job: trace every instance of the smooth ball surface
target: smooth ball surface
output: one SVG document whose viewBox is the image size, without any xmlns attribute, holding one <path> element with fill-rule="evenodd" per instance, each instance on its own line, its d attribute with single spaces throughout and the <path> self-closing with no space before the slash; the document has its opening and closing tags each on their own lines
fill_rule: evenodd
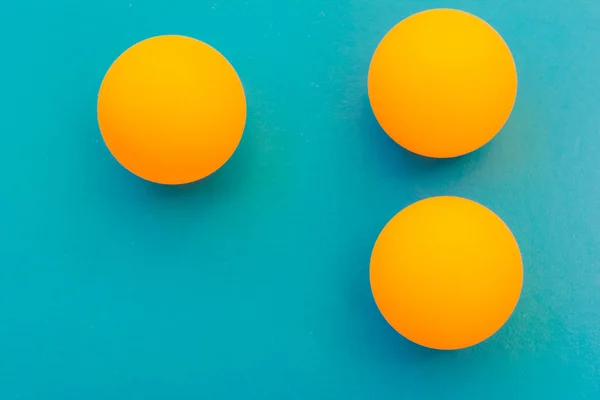
<svg viewBox="0 0 600 400">
<path fill-rule="evenodd" d="M 522 261 L 517 243 L 509 229 L 499 217 L 487 208 L 473 201 L 456 197 L 434 197 L 414 203 L 397 214 L 383 229 L 377 240 L 372 253 L 370 267 L 370 283 L 377 306 L 388 323 L 406 338 L 420 345 L 434 349 L 449 350 L 465 348 L 480 343 L 494 334 L 510 317 L 520 297 L 523 278 Z"/>
<path fill-rule="evenodd" d="M 124 52 L 112 65 L 106 74 L 100 88 L 97 108 L 98 120 L 103 139 L 113 156 L 129 171 L 146 180 L 163 184 L 185 184 L 204 178 L 219 169 L 233 154 L 241 139 L 246 119 L 246 103 L 244 91 L 239 78 L 231 64 L 216 50 L 203 42 L 184 36 L 169 35 L 155 37 L 141 41 Z"/>
<path fill-rule="evenodd" d="M 509 118 L 516 99 L 517 87 L 517 72 L 511 52 L 502 37 L 488 23 L 473 15 L 462 11 L 447 9 L 435 9 L 415 14 L 402 21 L 389 31 L 377 47 L 371 62 L 368 77 L 368 92 L 371 105 L 376 118 L 383 129 L 393 140 L 408 150 L 420 155 L 436 158 L 456 157 L 474 151 L 489 142 L 501 129 Z"/>
</svg>

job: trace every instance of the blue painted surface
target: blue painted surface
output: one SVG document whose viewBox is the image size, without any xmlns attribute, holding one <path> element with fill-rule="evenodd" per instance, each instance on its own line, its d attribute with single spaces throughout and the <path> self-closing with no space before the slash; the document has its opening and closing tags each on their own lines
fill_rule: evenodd
<svg viewBox="0 0 600 400">
<path fill-rule="evenodd" d="M 600 112 L 600 4 L 596 1 L 536 0 L 407 1 L 327 0 L 173 0 L 32 1 L 4 3 L 0 17 L 3 57 L 0 67 L 1 168 L 4 180 L 0 190 L 0 398 L 4 400 L 303 399 L 563 399 L 600 398 L 600 188 Z M 386 325 L 372 301 L 367 278 L 370 250 L 382 226 L 401 208 L 423 197 L 445 194 L 469 197 L 493 209 L 508 223 L 520 243 L 525 265 L 525 286 L 515 314 L 497 335 L 474 349 L 445 353 L 426 351 L 405 341 Z M 452 161 L 434 162 L 408 155 L 383 134 L 375 122 L 366 99 L 366 75 L 371 54 L 387 30 L 413 12 L 441 6 L 468 10 L 492 23 L 508 41 L 518 65 L 520 84 L 516 108 L 507 126 L 493 142 L 475 154 Z M 238 151 L 224 168 L 202 183 L 178 189 L 153 186 L 130 175 L 113 160 L 101 140 L 95 120 L 96 93 L 104 73 L 119 53 L 142 38 L 167 33 L 190 35 L 214 45 L 233 63 L 245 84 L 249 109 L 247 129 Z"/>
</svg>

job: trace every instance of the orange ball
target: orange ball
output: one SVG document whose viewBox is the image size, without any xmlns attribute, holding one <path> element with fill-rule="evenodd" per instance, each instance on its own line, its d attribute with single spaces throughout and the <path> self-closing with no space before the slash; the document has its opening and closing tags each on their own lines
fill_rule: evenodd
<svg viewBox="0 0 600 400">
<path fill-rule="evenodd" d="M 241 139 L 246 119 L 246 103 L 244 91 L 239 78 L 231 64 L 216 50 L 203 42 L 184 36 L 169 35 L 155 37 L 142 41 L 125 51 L 112 65 L 106 74 L 100 88 L 97 108 L 98 120 L 103 139 L 113 156 L 129 171 L 146 180 L 163 184 L 185 184 L 204 178 L 219 169 L 233 154 Z"/>
<path fill-rule="evenodd" d="M 515 103 L 517 90 L 517 72 L 511 52 L 502 37 L 486 22 L 466 12 L 448 9 L 436 9 L 418 13 L 405 19 L 388 32 L 376 49 L 371 62 L 368 77 L 368 92 L 371 105 L 376 118 L 386 133 L 401 146 L 414 153 L 435 158 L 446 158 L 459 156 L 474 151 L 489 142 L 501 129 L 508 119 Z"/>
<path fill-rule="evenodd" d="M 434 197 L 414 203 L 397 214 L 384 228 L 377 240 L 372 253 L 370 267 L 370 281 L 373 295 L 379 310 L 390 325 L 406 338 L 420 345 L 434 349 L 449 350 L 465 348 L 484 341 L 501 328 L 511 315 L 520 297 L 523 278 L 522 262 L 517 242 L 504 222 L 490 210 L 475 202 L 457 197 Z"/>
</svg>

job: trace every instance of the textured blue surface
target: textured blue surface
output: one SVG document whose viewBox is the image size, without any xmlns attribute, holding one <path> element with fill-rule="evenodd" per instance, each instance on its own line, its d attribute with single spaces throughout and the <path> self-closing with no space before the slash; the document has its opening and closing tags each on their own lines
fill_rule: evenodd
<svg viewBox="0 0 600 400">
<path fill-rule="evenodd" d="M 470 1 L 328 0 L 35 0 L 4 2 L 0 16 L 3 58 L 0 67 L 1 170 L 0 287 L 0 400 L 355 399 L 571 399 L 600 397 L 600 156 L 600 3 L 595 0 L 474 0 Z M 512 319 L 496 336 L 477 347 L 460 352 L 433 352 L 409 344 L 384 323 L 372 300 L 368 282 L 368 262 L 372 246 L 382 226 L 401 208 L 423 197 L 445 194 L 464 196 L 488 205 L 506 221 L 519 241 L 524 258 L 525 278 L 522 298 Z M 491 22 L 508 41 L 518 65 L 520 84 L 516 108 L 507 126 L 493 142 L 475 154 L 453 161 L 433 162 L 408 155 L 383 134 L 375 122 L 366 99 L 366 75 L 371 54 L 387 30 L 411 13 L 439 6 L 465 9 Z M 247 129 L 238 151 L 224 168 L 202 183 L 177 189 L 152 186 L 130 175 L 113 160 L 100 139 L 95 117 L 96 94 L 105 70 L 122 51 L 142 38 L 165 33 L 189 34 L 218 48 L 238 70 L 246 88 L 249 111 Z"/>
</svg>

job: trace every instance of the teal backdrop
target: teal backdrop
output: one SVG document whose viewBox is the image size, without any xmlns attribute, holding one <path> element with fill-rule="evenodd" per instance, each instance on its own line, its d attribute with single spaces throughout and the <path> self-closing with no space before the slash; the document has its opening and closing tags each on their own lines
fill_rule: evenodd
<svg viewBox="0 0 600 400">
<path fill-rule="evenodd" d="M 4 2 L 0 15 L 3 57 L 0 63 L 1 190 L 0 261 L 0 400 L 127 400 L 256 399 L 260 400 L 525 399 L 600 399 L 600 107 L 600 2 L 593 0 L 369 0 L 34 0 Z M 436 195 L 457 195 L 477 200 L 501 215 L 519 240 L 524 262 L 524 286 L 520 302 L 510 321 L 493 337 L 475 348 L 454 352 L 433 352 L 408 343 L 385 323 L 372 300 L 368 279 L 369 255 L 379 231 L 396 212 L 414 201 Z M 365 93 L 369 60 L 379 40 L 393 25 L 413 13 L 438 6 L 463 9 L 486 19 L 503 35 L 513 52 L 520 73 L 517 104 L 507 126 L 488 146 L 471 155 L 448 161 L 432 161 L 409 155 L 390 140 L 376 124 Z M 238 70 L 248 97 L 248 118 L 243 140 L 230 162 L 207 180 L 184 187 L 161 187 L 144 182 L 125 171 L 109 154 L 98 131 L 95 110 L 99 85 L 108 67 L 121 52 L 138 41 L 157 34 L 184 34 L 203 40 L 220 50 Z"/>
</svg>

